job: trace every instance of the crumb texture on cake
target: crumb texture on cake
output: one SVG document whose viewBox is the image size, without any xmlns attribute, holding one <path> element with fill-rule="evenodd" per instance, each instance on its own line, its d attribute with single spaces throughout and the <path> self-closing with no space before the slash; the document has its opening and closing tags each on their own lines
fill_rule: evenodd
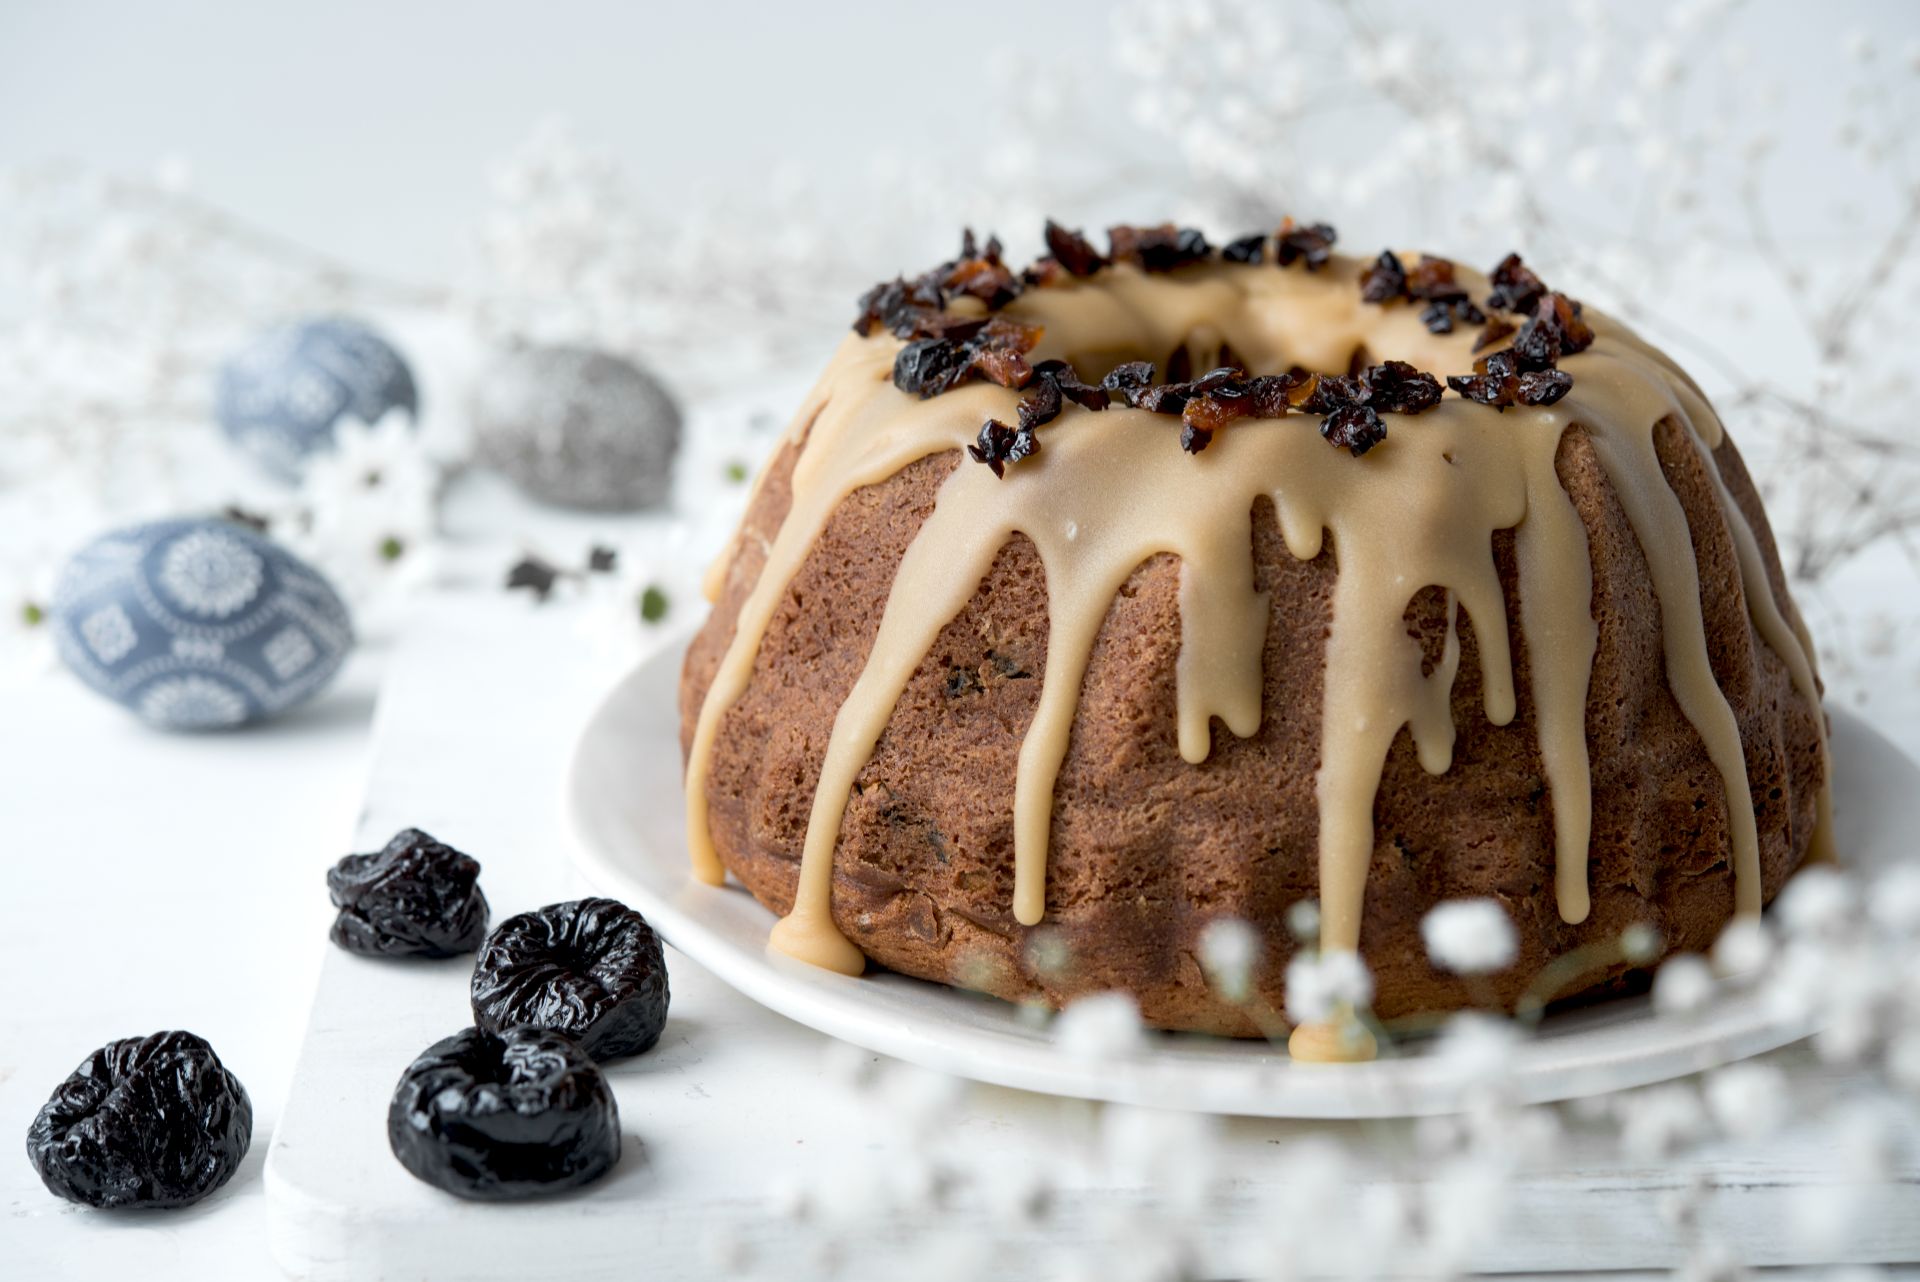
<svg viewBox="0 0 1920 1282">
<path fill-rule="evenodd" d="M 1752 481 L 1710 407 L 1683 371 L 1616 321 L 1589 313 L 1596 341 L 1562 363 L 1574 386 L 1556 405 L 1499 410 L 1457 398 L 1402 420 L 1363 459 L 1331 448 L 1300 418 L 1234 422 L 1201 454 L 1186 454 L 1165 418 L 1128 408 L 1069 409 L 1043 431 L 1041 452 L 998 476 L 964 455 L 984 418 L 1010 418 L 1014 391 L 982 384 L 917 401 L 888 379 L 899 343 L 885 334 L 848 338 L 793 422 L 711 584 L 715 610 L 689 651 L 681 694 L 691 842 L 702 875 L 730 871 L 783 919 L 778 945 L 821 964 L 856 971 L 861 961 L 1018 1000 L 1126 989 L 1152 1024 L 1251 1035 L 1273 1032 L 1293 951 L 1286 910 L 1301 899 L 1321 902 L 1321 948 L 1363 952 L 1381 1018 L 1518 998 L 1548 962 L 1647 922 L 1670 950 L 1703 949 L 1736 912 L 1755 912 L 1826 838 L 1826 742 L 1811 654 Z M 1318 272 L 1207 262 L 1156 275 L 1123 265 L 1016 298 L 1003 311 L 1043 333 L 1035 355 L 1069 360 L 1084 376 L 1186 347 L 1202 370 L 1225 344 L 1247 368 L 1345 370 L 1385 356 L 1445 374 L 1473 368 L 1472 333 L 1432 334 L 1411 310 L 1362 304 L 1358 261 L 1335 256 Z M 1471 989 L 1426 959 L 1418 923 L 1436 902 L 1465 895 L 1497 898 L 1516 923 L 1518 960 Z M 1223 1002 L 1200 965 L 1200 932 L 1221 917 L 1248 921 L 1262 940 L 1250 1001 Z M 1599 962 L 1573 986 L 1598 991 L 1627 981 L 1626 961 Z"/>
</svg>

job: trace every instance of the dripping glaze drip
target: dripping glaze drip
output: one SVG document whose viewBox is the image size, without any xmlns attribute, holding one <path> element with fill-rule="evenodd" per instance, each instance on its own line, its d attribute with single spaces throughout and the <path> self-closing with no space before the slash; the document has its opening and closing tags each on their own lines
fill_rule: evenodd
<svg viewBox="0 0 1920 1282">
<path fill-rule="evenodd" d="M 1556 902 L 1567 923 L 1587 918 L 1591 797 L 1584 713 L 1597 638 L 1586 532 L 1554 469 L 1561 436 L 1574 426 L 1588 434 L 1653 571 L 1668 684 L 1720 774 L 1728 802 L 1737 911 L 1757 914 L 1761 899 L 1757 837 L 1738 725 L 1711 669 L 1687 517 L 1662 472 L 1654 432 L 1663 421 L 1677 425 L 1718 489 L 1752 623 L 1817 707 L 1812 654 L 1773 596 L 1752 530 L 1728 497 L 1712 456 L 1722 428 L 1698 390 L 1666 357 L 1608 318 L 1590 314 L 1597 341 L 1563 361 L 1574 389 L 1553 406 L 1498 410 L 1450 396 L 1416 420 L 1388 414 L 1389 437 L 1362 459 L 1328 447 L 1305 417 L 1236 421 L 1203 454 L 1185 454 L 1165 418 L 1117 405 L 1097 414 L 1072 406 L 1042 432 L 1043 451 L 998 478 L 985 466 L 954 467 L 903 557 L 866 664 L 835 717 L 809 819 L 795 904 L 773 932 L 770 946 L 823 967 L 857 975 L 865 959 L 831 919 L 832 861 L 849 795 L 916 667 L 1015 533 L 1032 540 L 1047 577 L 1049 639 L 1038 707 L 1020 748 L 1014 792 L 1014 918 L 1029 926 L 1043 919 L 1051 806 L 1090 653 L 1115 594 L 1138 565 L 1161 552 L 1179 557 L 1178 744 L 1186 761 L 1206 759 L 1214 717 L 1242 738 L 1259 729 L 1267 598 L 1255 589 L 1249 523 L 1257 499 L 1271 499 L 1287 550 L 1305 560 L 1329 547 L 1338 570 L 1326 654 L 1318 800 L 1321 950 L 1358 951 L 1376 794 L 1389 747 L 1406 726 L 1427 772 L 1449 770 L 1455 734 L 1451 701 L 1463 618 L 1478 638 L 1484 717 L 1505 726 L 1518 708 L 1508 630 L 1517 623 L 1528 643 L 1531 698 L 1554 823 Z M 1335 256 L 1317 273 L 1209 262 L 1155 275 L 1125 265 L 1016 298 L 1003 313 L 1042 330 L 1032 360 L 1067 359 L 1085 376 L 1187 345 L 1229 346 L 1249 371 L 1347 370 L 1358 352 L 1446 375 L 1472 368 L 1474 333 L 1430 334 L 1414 309 L 1364 304 L 1357 260 Z M 987 417 L 1009 418 L 1017 392 L 977 383 L 924 402 L 900 394 L 889 381 L 898 342 L 880 334 L 845 341 L 786 435 L 796 454 L 790 510 L 767 551 L 696 722 L 686 776 L 687 825 L 695 875 L 716 884 L 724 875 L 708 829 L 707 777 L 719 720 L 746 688 L 769 620 L 827 521 L 845 497 L 929 456 L 965 448 Z M 1449 624 L 1442 657 L 1428 671 L 1402 620 L 1409 600 L 1429 586 L 1445 592 Z M 1365 1057 L 1362 1040 L 1304 1028 L 1294 1038 L 1300 1059 Z M 1514 531 L 1520 618 L 1509 620 L 1492 546 L 1495 531 Z M 1814 851 L 1832 850 L 1824 787 Z M 1462 284 L 1480 297 L 1486 278 L 1461 269 Z"/>
</svg>

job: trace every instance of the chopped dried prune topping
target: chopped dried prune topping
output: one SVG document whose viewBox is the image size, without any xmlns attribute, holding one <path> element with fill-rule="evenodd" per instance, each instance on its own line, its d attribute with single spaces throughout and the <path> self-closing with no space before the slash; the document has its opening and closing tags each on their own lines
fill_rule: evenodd
<svg viewBox="0 0 1920 1282">
<path fill-rule="evenodd" d="M 1402 361 L 1388 361 L 1369 367 L 1361 376 L 1366 389 L 1365 402 L 1379 411 L 1418 414 L 1436 405 L 1443 396 L 1444 390 L 1436 377 Z"/>
<path fill-rule="evenodd" d="M 346 950 L 374 956 L 444 958 L 474 951 L 485 935 L 489 906 L 477 883 L 480 867 L 477 861 L 417 829 L 406 829 L 394 836 L 379 853 L 347 855 L 326 874 L 332 903 L 339 911 L 331 930 L 331 940 Z"/>
<path fill-rule="evenodd" d="M 985 464 L 996 477 L 1003 477 L 1007 464 L 1016 463 L 1039 452 L 1040 446 L 1033 426 L 1025 425 L 1011 427 L 997 420 L 989 419 L 982 425 L 976 442 L 967 447 L 969 455 L 977 462 Z"/>
<path fill-rule="evenodd" d="M 1562 357 L 1583 351 L 1594 342 L 1594 333 L 1582 317 L 1582 305 L 1563 294 L 1547 293 L 1538 300 L 1533 313 L 1521 327 L 1512 345 L 1523 369 L 1539 370 L 1551 367 Z"/>
<path fill-rule="evenodd" d="M 1475 374 L 1450 376 L 1447 384 L 1469 400 L 1503 409 L 1511 405 L 1545 406 L 1557 402 L 1571 390 L 1573 383 L 1571 375 L 1556 369 L 1526 369 L 1515 349 L 1502 349 L 1474 363 Z"/>
<path fill-rule="evenodd" d="M 1211 247 L 1201 232 L 1191 228 L 1179 228 L 1170 223 L 1152 227 L 1120 225 L 1109 228 L 1110 256 L 1113 261 L 1130 263 L 1147 272 L 1165 272 L 1207 258 L 1211 253 Z"/>
<path fill-rule="evenodd" d="M 945 304 L 945 296 L 935 280 L 935 271 L 910 282 L 902 278 L 876 285 L 859 299 L 860 313 L 853 326 L 856 333 L 868 337 L 877 325 L 900 338 L 910 337 L 919 330 L 926 317 L 941 311 Z"/>
<path fill-rule="evenodd" d="M 1468 297 L 1465 289 L 1456 281 L 1456 265 L 1450 260 L 1430 255 L 1422 255 L 1418 262 L 1408 271 L 1406 290 L 1408 296 L 1415 299 L 1434 301 L 1449 301 Z"/>
<path fill-rule="evenodd" d="M 1517 397 L 1520 403 L 1532 406 L 1543 406 L 1553 404 L 1565 396 L 1573 386 L 1572 376 L 1564 371 L 1555 369 L 1551 370 L 1523 372 L 1518 378 Z"/>
<path fill-rule="evenodd" d="M 1103 388 L 1085 383 L 1067 362 L 1059 360 L 1047 360 L 1034 366 L 1034 376 L 1053 384 L 1064 398 L 1096 411 L 1107 409 L 1109 396 Z"/>
<path fill-rule="evenodd" d="M 1283 268 L 1290 266 L 1296 261 L 1303 261 L 1309 271 L 1316 271 L 1328 261 L 1337 238 L 1336 230 L 1327 223 L 1317 223 L 1305 226 L 1296 225 L 1289 217 L 1275 235 L 1275 256 L 1277 265 Z"/>
<path fill-rule="evenodd" d="M 1222 257 L 1225 261 L 1243 264 L 1258 264 L 1264 261 L 1267 237 L 1263 232 L 1241 237 L 1231 241 L 1222 249 Z"/>
<path fill-rule="evenodd" d="M 1360 280 L 1362 300 L 1369 303 L 1381 304 L 1406 295 L 1408 279 L 1406 271 L 1397 255 L 1390 250 L 1383 250 L 1373 264 L 1363 271 Z"/>
<path fill-rule="evenodd" d="M 1021 323 L 1004 317 L 994 317 L 984 328 L 966 342 L 971 368 L 990 381 L 1008 388 L 1025 388 L 1032 376 L 1032 368 L 1024 357 L 1038 342 L 1042 332 L 1040 327 Z"/>
<path fill-rule="evenodd" d="M 1107 265 L 1107 261 L 1078 230 L 1068 230 L 1050 219 L 1045 224 L 1045 242 L 1052 258 L 1072 276 L 1087 277 Z"/>
<path fill-rule="evenodd" d="M 171 1031 L 111 1042 L 92 1053 L 54 1092 L 30 1125 L 26 1141 L 30 1160 L 46 1187 L 61 1198 L 92 1207 L 178 1207 L 198 1202 L 230 1179 L 250 1147 L 253 1111 L 246 1091 L 205 1040 L 188 1032 Z"/>
<path fill-rule="evenodd" d="M 1547 292 L 1544 284 L 1532 270 L 1525 265 L 1517 253 L 1509 253 L 1495 266 L 1489 277 L 1492 288 L 1486 300 L 1486 307 L 1492 310 L 1523 312 L 1531 311 L 1541 296 Z"/>
<path fill-rule="evenodd" d="M 1003 262 L 1001 244 L 997 237 L 990 237 L 984 248 L 978 247 L 971 229 L 965 229 L 960 257 L 941 268 L 939 286 L 946 291 L 973 297 L 986 304 L 989 309 L 999 309 L 1021 293 L 1022 282 Z"/>
<path fill-rule="evenodd" d="M 1128 406 L 1137 407 L 1139 394 L 1154 383 L 1155 370 L 1151 362 L 1136 361 L 1121 364 L 1108 373 L 1102 380 L 1101 385 L 1103 390 L 1120 395 Z"/>
<path fill-rule="evenodd" d="M 1386 425 L 1370 405 L 1350 404 L 1336 409 L 1323 420 L 1320 431 L 1324 439 L 1336 446 L 1346 448 L 1354 457 L 1359 457 L 1385 439 L 1387 434 Z"/>
<path fill-rule="evenodd" d="M 487 1201 L 509 1200 L 546 1194 L 587 1184 L 614 1168 L 620 1157 L 621 1141 L 617 1103 L 603 1073 L 577 1041 L 550 1029 L 518 1027 L 499 1032 L 470 1027 L 430 1046 L 400 1076 L 389 1107 L 387 1127 L 391 1152 L 410 1173 L 426 1183 L 463 1198 Z"/>
<path fill-rule="evenodd" d="M 554 1029 L 575 1037 L 597 1061 L 641 1053 L 656 1043 L 665 1022 L 669 1001 L 668 978 L 659 939 L 640 914 L 610 898 L 589 898 L 557 904 L 510 918 L 489 934 L 481 948 L 470 986 L 475 1025 L 496 1031 L 523 1025 Z"/>
<path fill-rule="evenodd" d="M 1430 332 L 1437 334 L 1451 334 L 1457 323 L 1478 324 L 1486 319 L 1484 313 L 1466 297 L 1456 299 L 1432 301 L 1421 313 L 1421 320 Z"/>
<path fill-rule="evenodd" d="M 1477 353 L 1510 336 L 1516 332 L 1516 325 L 1498 316 L 1489 318 L 1475 341 L 1473 351 Z"/>
<path fill-rule="evenodd" d="M 1439 334 L 1451 333 L 1457 323 L 1480 324 L 1486 317 L 1471 301 L 1465 289 L 1456 279 L 1456 266 L 1451 260 L 1424 254 L 1411 268 L 1405 270 L 1403 296 L 1429 304 L 1421 311 L 1421 320 L 1430 332 Z M 1384 279 L 1379 288 L 1386 288 Z"/>
<path fill-rule="evenodd" d="M 961 341 L 942 338 L 927 338 L 910 341 L 896 355 L 893 370 L 893 381 L 898 390 L 929 399 L 951 389 L 966 378 L 971 369 L 971 354 Z"/>
</svg>

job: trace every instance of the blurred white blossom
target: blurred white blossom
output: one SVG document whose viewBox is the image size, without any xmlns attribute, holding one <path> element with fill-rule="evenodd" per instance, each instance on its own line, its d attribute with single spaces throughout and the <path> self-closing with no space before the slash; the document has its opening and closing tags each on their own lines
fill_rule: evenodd
<svg viewBox="0 0 1920 1282">
<path fill-rule="evenodd" d="M 1429 957 L 1440 967 L 1466 976 L 1502 971 L 1514 962 L 1518 942 L 1509 914 L 1497 900 L 1488 898 L 1446 900 L 1432 908 L 1421 921 L 1421 933 Z"/>
</svg>

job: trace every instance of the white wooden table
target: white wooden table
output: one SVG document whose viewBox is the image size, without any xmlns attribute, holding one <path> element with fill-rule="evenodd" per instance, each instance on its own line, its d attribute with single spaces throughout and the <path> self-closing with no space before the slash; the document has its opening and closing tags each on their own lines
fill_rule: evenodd
<svg viewBox="0 0 1920 1282">
<path fill-rule="evenodd" d="M 308 1277 L 528 1276 L 797 1277 L 822 1261 L 852 1268 L 897 1251 L 892 1276 L 972 1276 L 986 1223 L 1019 1263 L 1049 1262 L 1062 1247 L 1106 1244 L 1140 1257 L 1130 1236 L 1156 1216 L 1104 1150 L 1095 1109 L 997 1089 L 943 1094 L 885 1065 L 854 1088 L 848 1074 L 871 1062 L 743 1001 L 675 954 L 673 1022 L 659 1050 L 614 1070 L 630 1150 L 614 1175 L 582 1196 L 521 1207 L 470 1207 L 412 1182 L 386 1155 L 382 1121 L 392 1081 L 413 1053 L 466 1020 L 463 966 L 380 966 L 331 949 L 322 872 L 345 848 L 368 849 L 400 826 L 417 823 L 480 856 L 496 917 L 581 892 L 567 857 L 559 788 L 574 730 L 615 672 L 565 603 L 535 610 L 477 569 L 432 603 L 391 654 L 371 647 L 321 702 L 254 734 L 188 739 L 150 734 L 60 676 L 8 694 L 0 708 L 0 807 L 9 835 L 0 871 L 0 1119 L 18 1137 L 50 1088 L 95 1046 L 109 1038 L 178 1025 L 206 1034 L 250 1087 L 256 1109 L 256 1146 L 234 1182 L 196 1209 L 174 1214 L 100 1217 L 46 1195 L 21 1154 L 0 1159 L 0 1278 L 259 1279 L 281 1263 Z M 1700 1177 L 1716 1182 L 1707 1221 L 1758 1264 L 1804 1258 L 1783 1238 L 1793 1186 L 1828 1179 L 1824 1132 L 1806 1127 L 1764 1147 L 1722 1146 L 1680 1163 L 1624 1164 L 1578 1133 L 1561 1163 L 1524 1175 L 1510 1196 L 1506 1235 L 1477 1247 L 1474 1263 L 1507 1269 L 1668 1267 L 1681 1245 L 1662 1208 Z M 1250 1270 L 1267 1201 L 1327 1171 L 1282 1155 L 1335 1131 L 1305 1124 L 1236 1122 L 1224 1126 L 1222 1184 L 1191 1211 L 1213 1230 L 1209 1276 Z M 919 1091 L 931 1149 L 960 1180 L 961 1238 L 866 1232 L 862 1209 L 894 1202 L 913 1211 L 927 1195 L 926 1145 L 901 1130 L 899 1098 Z M 1908 1166 L 1899 1184 L 1874 1190 L 1854 1258 L 1915 1258 L 1920 1174 Z M 1410 1188 L 1418 1171 L 1404 1129 L 1367 1127 L 1373 1186 Z M 1044 1171 L 1060 1190 L 1046 1220 L 1007 1219 L 1033 1171 Z M 387 679 L 369 763 L 367 720 L 382 675 Z M 1801 1076 L 1820 1076 L 1801 1053 L 1780 1057 Z"/>
</svg>

